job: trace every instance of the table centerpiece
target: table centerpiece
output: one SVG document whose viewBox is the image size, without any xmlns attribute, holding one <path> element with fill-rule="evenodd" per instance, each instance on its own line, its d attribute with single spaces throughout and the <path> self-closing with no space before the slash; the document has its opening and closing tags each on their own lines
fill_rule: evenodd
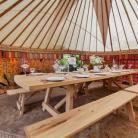
<svg viewBox="0 0 138 138">
<path fill-rule="evenodd" d="M 103 65 L 104 59 L 102 57 L 93 55 L 94 56 L 90 56 L 89 60 L 90 58 L 90 65 L 91 63 L 93 67 L 93 71 L 96 72 L 100 72 L 102 70 L 100 70 L 102 63 Z"/>
</svg>

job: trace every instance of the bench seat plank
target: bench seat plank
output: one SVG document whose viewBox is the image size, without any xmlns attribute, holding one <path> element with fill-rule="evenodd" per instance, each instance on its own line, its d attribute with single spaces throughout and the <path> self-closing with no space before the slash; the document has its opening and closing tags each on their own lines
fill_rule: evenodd
<svg viewBox="0 0 138 138">
<path fill-rule="evenodd" d="M 132 86 L 125 89 L 125 90 L 129 92 L 136 93 L 138 94 L 138 85 L 134 85 Z"/>
<path fill-rule="evenodd" d="M 137 94 L 128 92 L 122 90 L 118 92 L 88 104 L 82 106 L 65 113 L 59 115 L 55 117 L 50 118 L 32 125 L 26 127 L 25 129 L 26 135 L 27 133 L 28 138 L 64 138 L 69 137 L 79 132 L 84 129 L 100 120 L 111 113 L 115 110 L 119 108 L 129 102 L 136 97 L 137 97 Z"/>
<path fill-rule="evenodd" d="M 22 88 L 17 88 L 19 89 L 11 89 L 7 90 L 7 94 L 9 95 L 13 95 L 26 93 L 30 92 Z"/>
</svg>

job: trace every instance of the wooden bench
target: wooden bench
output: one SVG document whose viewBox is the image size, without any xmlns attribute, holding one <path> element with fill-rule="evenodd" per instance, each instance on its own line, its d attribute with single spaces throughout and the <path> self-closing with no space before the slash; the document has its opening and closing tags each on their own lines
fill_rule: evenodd
<svg viewBox="0 0 138 138">
<path fill-rule="evenodd" d="M 29 92 L 30 94 L 30 92 L 26 90 L 22 88 L 17 88 L 19 89 L 13 89 L 7 90 L 7 95 L 11 96 L 12 95 L 19 95 L 18 99 L 16 103 L 17 107 L 19 111 L 19 115 L 22 116 L 24 112 L 25 98 L 25 94 L 27 94 Z"/>
<path fill-rule="evenodd" d="M 105 97 L 98 100 L 79 107 L 72 110 L 68 112 L 63 113 L 59 115 L 39 122 L 25 127 L 25 132 L 28 138 L 66 138 L 74 136 L 77 133 L 99 121 L 105 117 L 106 116 L 112 113 L 121 107 L 124 106 L 126 110 L 125 110 L 128 116 L 130 121 L 135 121 L 135 114 L 133 109 L 132 100 L 137 97 L 137 93 L 130 92 L 128 91 L 122 90 L 120 91 Z"/>
</svg>

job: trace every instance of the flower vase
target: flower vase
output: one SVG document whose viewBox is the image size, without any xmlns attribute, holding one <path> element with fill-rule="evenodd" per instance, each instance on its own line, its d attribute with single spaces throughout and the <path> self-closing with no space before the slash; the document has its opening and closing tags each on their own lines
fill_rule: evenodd
<svg viewBox="0 0 138 138">
<path fill-rule="evenodd" d="M 93 67 L 93 71 L 96 72 L 100 72 L 100 69 L 98 65 L 94 65 Z"/>
</svg>

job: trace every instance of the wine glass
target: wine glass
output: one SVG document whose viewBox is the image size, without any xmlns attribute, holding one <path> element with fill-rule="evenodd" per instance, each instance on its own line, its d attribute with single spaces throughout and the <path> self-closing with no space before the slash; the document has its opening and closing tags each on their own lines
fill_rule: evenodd
<svg viewBox="0 0 138 138">
<path fill-rule="evenodd" d="M 132 68 L 132 64 L 129 64 L 128 67 L 128 69 L 131 69 Z"/>
<path fill-rule="evenodd" d="M 124 66 L 125 65 L 119 65 L 119 70 L 123 70 Z"/>
<path fill-rule="evenodd" d="M 35 72 L 35 68 L 30 68 L 30 72 L 33 73 Z"/>
<path fill-rule="evenodd" d="M 24 64 L 21 65 L 21 69 L 22 67 L 26 76 L 27 69 L 29 68 L 29 65 L 24 63 Z"/>
</svg>

